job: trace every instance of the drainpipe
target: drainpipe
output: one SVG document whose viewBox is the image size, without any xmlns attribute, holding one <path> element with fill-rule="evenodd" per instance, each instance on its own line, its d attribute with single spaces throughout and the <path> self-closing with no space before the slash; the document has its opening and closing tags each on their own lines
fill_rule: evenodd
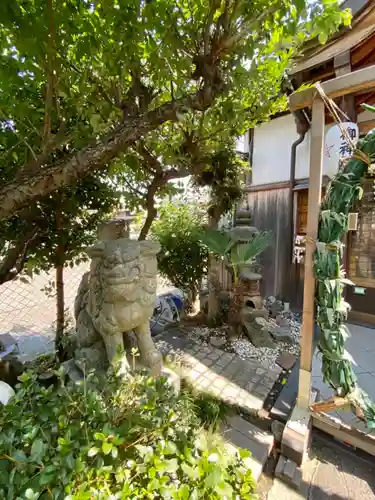
<svg viewBox="0 0 375 500">
<path fill-rule="evenodd" d="M 289 202 L 289 210 L 288 221 L 291 233 L 290 241 L 294 242 L 293 241 L 294 235 L 294 191 L 295 183 L 296 161 L 297 149 L 300 144 L 304 141 L 307 131 L 308 130 L 304 130 L 299 132 L 299 136 L 296 141 L 292 144 L 291 149 L 290 174 Z M 293 242 L 290 246 L 290 262 L 292 261 L 293 251 Z"/>
<path fill-rule="evenodd" d="M 294 222 L 294 192 L 295 182 L 296 160 L 297 147 L 303 142 L 307 132 L 310 127 L 310 117 L 308 111 L 304 109 L 292 112 L 295 121 L 297 132 L 299 136 L 297 140 L 292 144 L 291 149 L 290 174 L 289 208 L 288 221 L 290 229 L 289 248 L 288 254 L 290 265 L 293 257 Z M 287 77 L 283 84 L 283 91 L 288 95 L 289 95 L 296 90 L 294 82 Z"/>
<path fill-rule="evenodd" d="M 309 119 L 303 111 L 298 111 L 293 114 L 295 119 L 298 136 L 297 140 L 292 144 L 291 149 L 290 172 L 289 205 L 288 222 L 290 230 L 288 254 L 290 270 L 289 283 L 289 291 L 292 292 L 295 288 L 296 280 L 295 269 L 292 263 L 293 258 L 294 236 L 294 200 L 295 198 L 294 193 L 296 170 L 296 158 L 298 146 L 304 141 L 306 134 L 310 127 Z M 289 302 L 293 302 L 293 298 L 292 300 Z"/>
</svg>

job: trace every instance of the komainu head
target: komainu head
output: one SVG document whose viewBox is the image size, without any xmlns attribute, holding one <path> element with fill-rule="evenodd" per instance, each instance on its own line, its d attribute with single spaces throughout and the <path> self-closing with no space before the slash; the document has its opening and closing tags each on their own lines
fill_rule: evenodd
<svg viewBox="0 0 375 500">
<path fill-rule="evenodd" d="M 145 305 L 154 305 L 157 282 L 157 261 L 156 256 L 160 249 L 159 243 L 152 241 L 139 241 L 126 238 L 121 239 L 98 242 L 86 250 L 92 260 L 90 281 L 96 278 L 100 281 L 100 287 L 102 291 L 102 297 L 105 302 L 115 302 L 120 301 L 131 302 L 140 301 Z"/>
</svg>

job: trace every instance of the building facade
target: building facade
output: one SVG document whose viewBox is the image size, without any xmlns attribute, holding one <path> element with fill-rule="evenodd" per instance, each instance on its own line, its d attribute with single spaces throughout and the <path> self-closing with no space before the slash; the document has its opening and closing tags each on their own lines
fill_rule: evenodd
<svg viewBox="0 0 375 500">
<path fill-rule="evenodd" d="M 274 295 L 288 302 L 296 309 L 302 309 L 303 291 L 303 245 L 301 241 L 306 232 L 310 141 L 310 113 L 307 109 L 294 115 L 287 113 L 275 117 L 249 132 L 248 148 L 252 170 L 246 189 L 244 204 L 250 208 L 253 216 L 253 224 L 261 230 L 271 230 L 274 236 L 274 244 L 262 257 L 263 272 L 262 291 L 263 295 Z M 297 61 L 290 75 L 291 86 L 296 89 L 302 84 L 329 80 L 338 76 L 375 64 L 375 1 L 353 2 L 347 0 L 342 7 L 352 7 L 353 15 L 352 27 L 343 29 L 323 46 L 312 43 L 306 49 L 302 57 Z M 347 288 L 347 299 L 352 306 L 352 318 L 364 323 L 375 323 L 375 196 L 372 182 L 365 182 L 364 197 L 355 209 L 360 215 L 357 230 L 349 233 L 346 243 L 345 264 L 348 275 L 357 286 Z M 369 92 L 342 98 L 336 102 L 349 121 L 357 123 L 361 136 L 375 127 L 375 115 L 361 107 L 362 103 L 375 104 L 375 95 Z M 326 131 L 335 124 L 327 111 L 326 120 Z M 325 174 L 323 180 L 323 193 L 329 179 Z M 324 164 L 323 175 L 328 167 Z"/>
</svg>

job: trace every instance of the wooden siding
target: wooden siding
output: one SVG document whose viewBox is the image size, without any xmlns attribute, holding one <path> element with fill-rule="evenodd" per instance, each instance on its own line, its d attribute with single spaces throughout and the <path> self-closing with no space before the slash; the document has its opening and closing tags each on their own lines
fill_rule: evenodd
<svg viewBox="0 0 375 500">
<path fill-rule="evenodd" d="M 221 287 L 221 289 L 227 291 L 231 290 L 232 283 L 232 279 L 231 276 L 223 262 L 220 262 L 218 268 L 218 277 Z"/>
<path fill-rule="evenodd" d="M 289 285 L 291 268 L 289 249 L 290 230 L 289 225 L 289 189 L 282 188 L 272 190 L 253 192 L 248 193 L 247 197 L 247 201 L 252 214 L 253 225 L 260 230 L 267 230 L 272 232 L 273 236 L 273 245 L 267 249 L 260 258 L 260 263 L 262 267 L 261 275 L 263 276 L 261 284 L 261 292 L 263 296 L 268 296 L 272 295 L 291 302 Z"/>
</svg>

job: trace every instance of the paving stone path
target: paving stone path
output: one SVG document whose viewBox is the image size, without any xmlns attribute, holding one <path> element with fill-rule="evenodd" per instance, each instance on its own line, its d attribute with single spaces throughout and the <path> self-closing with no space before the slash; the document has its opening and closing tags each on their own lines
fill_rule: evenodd
<svg viewBox="0 0 375 500">
<path fill-rule="evenodd" d="M 268 370 L 258 363 L 242 360 L 235 354 L 225 352 L 212 346 L 202 345 L 189 338 L 190 328 L 179 327 L 170 329 L 155 338 L 155 343 L 164 356 L 170 356 L 175 363 L 175 370 L 186 380 L 197 389 L 210 393 L 219 399 L 239 408 L 242 412 L 256 416 L 263 407 L 268 394 L 279 377 L 281 370 Z M 249 449 L 252 455 L 248 460 L 248 465 L 252 470 L 256 482 L 261 477 L 262 471 L 274 444 L 274 438 L 271 433 L 263 430 L 238 415 L 228 417 L 222 428 L 222 433 L 229 450 L 234 451 L 239 448 Z"/>
<path fill-rule="evenodd" d="M 164 356 L 169 356 L 178 363 L 180 375 L 198 389 L 205 391 L 224 401 L 237 407 L 244 412 L 255 415 L 261 410 L 270 391 L 278 379 L 282 368 L 271 370 L 267 369 L 257 362 L 240 359 L 235 353 L 228 353 L 214 347 L 200 344 L 189 338 L 190 328 L 179 327 L 168 330 L 155 338 L 157 346 Z"/>
</svg>

